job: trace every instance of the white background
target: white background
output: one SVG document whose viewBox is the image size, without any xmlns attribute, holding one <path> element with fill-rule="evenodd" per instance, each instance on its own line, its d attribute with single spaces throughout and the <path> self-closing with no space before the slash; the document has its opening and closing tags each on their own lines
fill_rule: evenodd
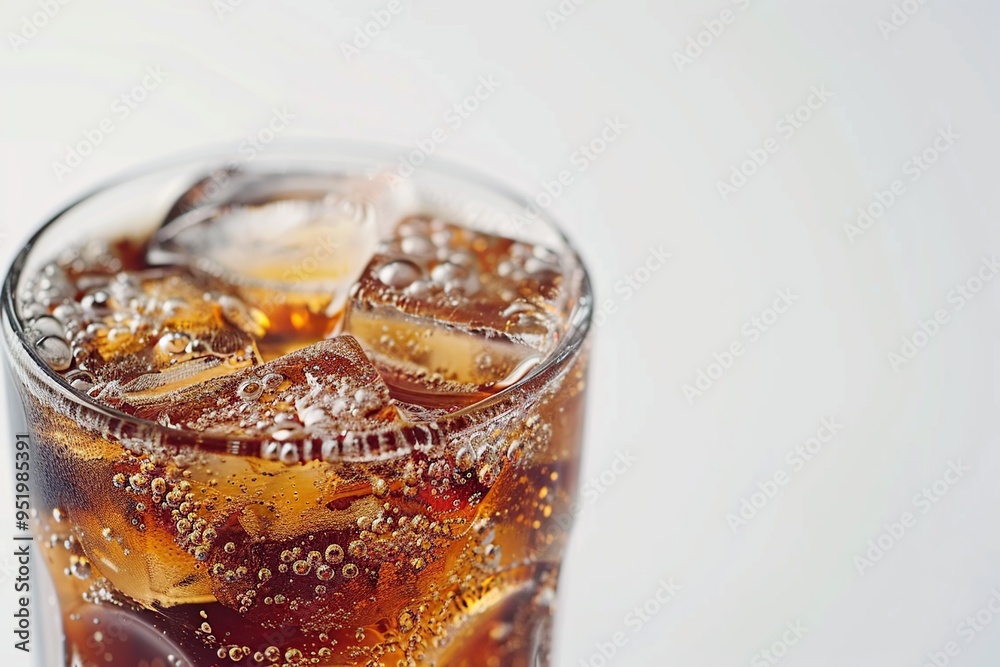
<svg viewBox="0 0 1000 667">
<path fill-rule="evenodd" d="M 559 0 L 484 2 L 414 0 L 359 54 L 347 60 L 341 48 L 384 2 L 245 1 L 229 13 L 207 1 L 72 0 L 26 43 L 10 42 L 40 10 L 36 0 L 4 0 L 0 14 L 0 246 L 6 262 L 43 218 L 94 184 L 143 162 L 209 143 L 236 146 L 281 107 L 296 116 L 285 135 L 379 140 L 408 144 L 427 136 L 484 75 L 501 82 L 496 92 L 437 149 L 439 153 L 484 170 L 530 194 L 567 168 L 575 180 L 552 206 L 589 264 L 600 302 L 615 300 L 616 309 L 597 331 L 584 477 L 599 477 L 625 451 L 637 460 L 580 513 L 562 579 L 557 665 L 709 666 L 770 664 L 757 653 L 782 639 L 787 621 L 808 630 L 780 661 L 782 665 L 920 666 L 952 640 L 961 652 L 948 663 L 968 667 L 993 665 L 1000 654 L 1000 619 L 964 635 L 957 626 L 1000 590 L 1000 461 L 996 417 L 1000 285 L 990 281 L 960 311 L 951 289 L 975 276 L 982 259 L 1000 252 L 997 171 L 1000 76 L 995 38 L 1000 6 L 988 0 L 907 0 L 918 12 L 891 34 L 877 24 L 893 14 L 893 0 L 646 0 L 588 0 L 563 22 L 545 16 Z M 52 166 L 111 112 L 116 97 L 140 84 L 147 66 L 167 70 L 168 78 L 71 173 L 59 179 Z M 716 184 L 772 136 L 781 148 L 726 202 Z M 906 188 L 887 212 L 852 243 L 843 227 L 897 178 Z M 788 473 L 788 484 L 735 533 L 727 517 L 779 470 Z M 746 351 L 700 396 L 687 400 L 683 388 L 736 340 Z M 598 135 L 609 117 L 628 127 L 583 174 L 572 163 L 573 152 Z M 826 416 L 844 425 L 834 440 L 798 471 L 785 456 L 815 433 Z M 909 362 L 894 369 L 888 357 L 940 308 L 949 319 Z M 907 510 L 917 518 L 880 561 L 860 569 L 855 559 Z M 925 514 L 912 498 L 958 460 L 971 469 Z M 774 301 L 776 290 L 791 290 L 796 304 L 754 342 L 741 330 Z M 949 126 L 958 139 L 917 181 L 904 166 Z M 674 55 L 726 8 L 733 19 L 690 63 L 679 65 Z M 789 139 L 775 125 L 806 101 L 815 86 L 833 94 Z M 642 625 L 626 616 L 671 577 L 683 590 Z M 615 286 L 662 246 L 673 258 L 631 294 Z M 621 631 L 625 643 L 604 663 L 596 646 Z M 9 620 L 0 620 L 0 656 L 23 662 L 10 648 Z M 8 619 L 13 594 L 0 594 L 0 619 Z M 13 560 L 0 556 L 6 590 Z M 0 499 L 10 498 L 9 475 L 2 475 Z M 0 538 L 12 521 L 2 502 Z"/>
</svg>

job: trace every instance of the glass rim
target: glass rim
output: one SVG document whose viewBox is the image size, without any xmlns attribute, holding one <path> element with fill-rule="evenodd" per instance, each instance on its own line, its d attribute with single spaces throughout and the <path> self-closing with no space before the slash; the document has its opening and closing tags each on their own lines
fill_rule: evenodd
<svg viewBox="0 0 1000 667">
<path fill-rule="evenodd" d="M 99 402 L 92 397 L 73 389 L 58 372 L 51 368 L 27 342 L 24 325 L 17 307 L 17 285 L 31 253 L 38 241 L 70 211 L 104 192 L 159 172 L 213 159 L 223 166 L 236 155 L 230 144 L 225 151 L 221 143 L 196 149 L 181 151 L 131 167 L 89 189 L 46 218 L 12 259 L 5 276 L 0 297 L 0 313 L 38 376 L 62 398 L 99 416 L 161 434 L 169 441 L 181 439 L 212 448 L 228 449 L 233 444 L 267 442 L 267 438 L 216 434 L 181 428 L 170 428 L 151 420 L 135 416 Z M 579 295 L 568 317 L 566 334 L 538 365 L 517 382 L 476 403 L 416 424 L 440 425 L 483 414 L 490 420 L 495 408 L 531 393 L 524 391 L 534 386 L 543 387 L 549 375 L 569 362 L 582 348 L 593 324 L 594 307 L 590 276 L 576 249 L 559 224 L 543 207 L 535 206 L 539 210 L 534 218 L 547 226 L 564 246 L 560 252 L 573 259 L 580 273 Z M 262 158 L 280 163 L 274 154 L 284 151 L 283 158 L 286 162 L 298 157 L 325 157 L 363 165 L 358 156 L 373 158 L 385 156 L 389 162 L 412 151 L 410 147 L 386 142 L 309 138 L 275 139 Z M 477 169 L 452 160 L 432 155 L 415 170 L 442 176 L 483 189 L 524 210 L 534 205 L 528 197 Z M 3 336 L 5 349 L 10 346 L 7 336 Z"/>
</svg>

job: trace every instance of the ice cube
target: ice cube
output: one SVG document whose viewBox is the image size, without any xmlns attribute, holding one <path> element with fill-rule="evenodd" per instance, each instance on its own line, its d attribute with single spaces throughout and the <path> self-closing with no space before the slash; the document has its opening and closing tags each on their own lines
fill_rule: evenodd
<svg viewBox="0 0 1000 667">
<path fill-rule="evenodd" d="M 390 429 L 402 421 L 389 395 L 388 389 L 354 337 L 341 336 L 323 341 L 259 366 L 178 390 L 167 395 L 125 390 L 122 394 L 122 407 L 140 416 L 167 425 L 225 437 L 261 437 L 264 457 L 297 462 L 301 453 L 296 443 L 307 441 L 311 443 L 336 442 L 337 447 L 346 446 L 344 434 L 367 434 Z M 358 448 L 368 447 L 368 442 L 358 442 Z"/>
<path fill-rule="evenodd" d="M 74 386 L 115 405 L 121 386 L 141 385 L 149 392 L 164 392 L 261 362 L 253 338 L 262 331 L 251 310 L 236 298 L 217 290 L 218 286 L 210 281 L 193 277 L 181 269 L 157 269 L 126 274 L 81 276 L 77 283 L 81 295 L 70 317 L 71 342 L 76 366 L 67 376 Z"/>
<path fill-rule="evenodd" d="M 151 242 L 148 258 L 152 264 L 180 264 L 228 282 L 244 300 L 261 310 L 268 318 L 266 329 L 270 337 L 322 338 L 333 330 L 339 322 L 350 286 L 368 261 L 397 200 L 381 180 L 312 173 L 274 174 L 230 171 L 198 183 L 180 198 Z"/>
<path fill-rule="evenodd" d="M 554 346 L 565 324 L 569 299 L 563 262 L 555 252 L 541 247 L 464 228 L 427 216 L 414 216 L 401 221 L 392 240 L 382 243 L 352 292 L 345 321 L 345 331 L 357 337 L 385 377 L 397 399 L 434 409 L 471 404 L 525 376 Z"/>
</svg>

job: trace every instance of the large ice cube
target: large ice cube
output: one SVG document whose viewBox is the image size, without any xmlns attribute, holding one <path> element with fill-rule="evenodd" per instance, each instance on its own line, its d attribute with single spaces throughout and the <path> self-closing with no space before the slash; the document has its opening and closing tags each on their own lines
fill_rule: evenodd
<svg viewBox="0 0 1000 667">
<path fill-rule="evenodd" d="M 74 386 L 115 404 L 120 386 L 141 385 L 151 392 L 165 392 L 261 362 L 253 338 L 262 331 L 252 312 L 238 299 L 217 290 L 218 285 L 191 276 L 181 269 L 156 269 L 128 274 L 79 276 L 76 286 L 80 293 L 78 302 L 62 315 L 69 323 L 75 368 L 66 375 Z"/>
<path fill-rule="evenodd" d="M 275 456 L 300 456 L 297 446 L 286 451 L 282 443 L 332 441 L 346 433 L 366 434 L 390 428 L 400 421 L 400 417 L 379 374 L 352 336 L 339 336 L 294 352 L 257 367 L 247 369 L 194 386 L 186 387 L 166 395 L 127 390 L 122 393 L 122 406 L 139 416 L 171 426 L 227 437 L 259 437 Z"/>
<path fill-rule="evenodd" d="M 422 406 L 436 408 L 470 404 L 522 377 L 552 349 L 564 327 L 568 298 L 563 265 L 560 256 L 545 248 L 460 227 L 426 216 L 404 219 L 391 241 L 382 243 L 352 292 L 345 323 L 345 331 L 357 337 L 382 371 L 397 398 Z"/>
<path fill-rule="evenodd" d="M 397 200 L 381 180 L 326 174 L 281 174 L 226 172 L 221 176 L 198 183 L 179 199 L 151 243 L 148 258 L 152 264 L 180 264 L 213 276 L 231 285 L 241 297 L 267 315 L 266 332 L 273 337 L 290 336 L 320 338 L 330 333 L 339 322 L 350 286 L 368 261 Z"/>
</svg>

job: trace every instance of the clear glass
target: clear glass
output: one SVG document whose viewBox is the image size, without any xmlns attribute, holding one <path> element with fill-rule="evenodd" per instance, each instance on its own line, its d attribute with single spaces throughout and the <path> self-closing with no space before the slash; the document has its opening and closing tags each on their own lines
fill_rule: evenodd
<svg viewBox="0 0 1000 667">
<path fill-rule="evenodd" d="M 267 451 L 260 442 L 167 428 L 109 408 L 74 390 L 39 357 L 21 320 L 17 299 L 22 282 L 64 249 L 91 238 L 146 238 L 159 226 L 176 198 L 196 181 L 228 164 L 270 172 L 368 173 L 399 162 L 400 148 L 310 142 L 274 144 L 248 164 L 216 152 L 189 157 L 121 179 L 81 199 L 50 220 L 15 258 L 3 288 L 3 325 L 9 383 L 21 399 L 30 436 L 30 498 L 37 586 L 34 620 L 47 665 L 174 667 L 213 665 L 414 665 L 511 667 L 548 665 L 557 577 L 572 519 L 584 418 L 588 337 L 591 315 L 590 286 L 576 254 L 556 227 L 524 199 L 464 169 L 430 161 L 409 178 L 427 212 L 475 229 L 546 246 L 579 268 L 570 325 L 552 354 L 520 381 L 484 400 L 388 438 L 357 436 L 364 448 L 298 452 L 292 465 Z M 46 596 L 56 601 L 59 611 L 40 608 Z M 159 496 L 148 489 L 150 479 L 164 485 Z M 205 547 L 193 555 L 191 540 Z"/>
</svg>

